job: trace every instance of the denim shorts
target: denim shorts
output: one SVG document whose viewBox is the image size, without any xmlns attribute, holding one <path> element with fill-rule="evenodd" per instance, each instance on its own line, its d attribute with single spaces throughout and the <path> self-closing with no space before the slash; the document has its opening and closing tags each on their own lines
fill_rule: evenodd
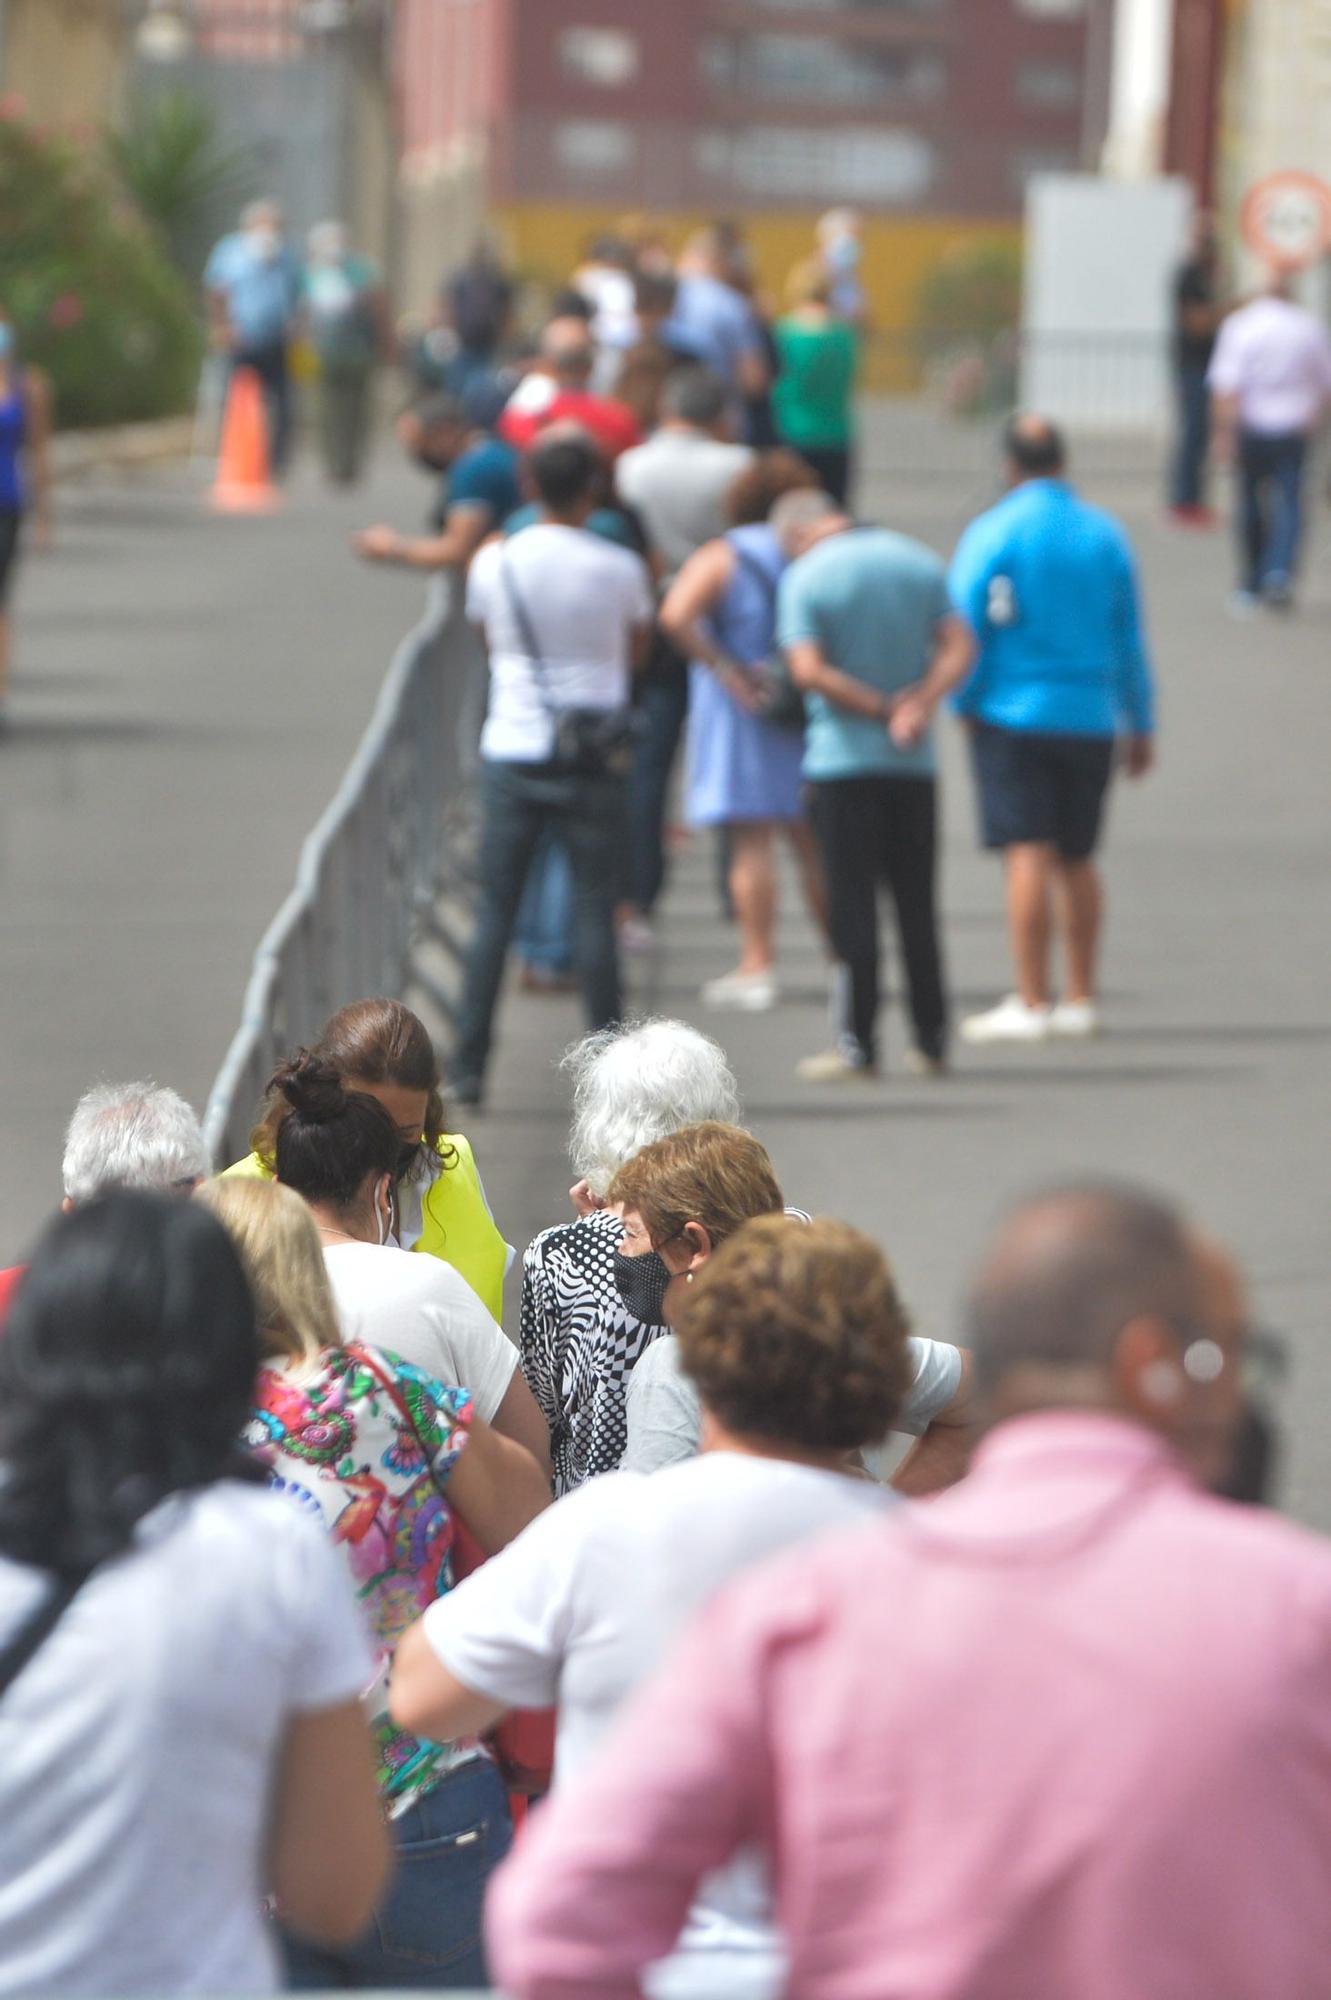
<svg viewBox="0 0 1331 2000">
<path fill-rule="evenodd" d="M 1113 769 L 1115 742 L 1113 737 L 1012 731 L 979 721 L 973 729 L 972 748 L 982 843 L 988 850 L 1035 842 L 1052 845 L 1066 861 L 1086 860 L 1095 852 L 1101 830 L 1105 800 Z"/>
</svg>

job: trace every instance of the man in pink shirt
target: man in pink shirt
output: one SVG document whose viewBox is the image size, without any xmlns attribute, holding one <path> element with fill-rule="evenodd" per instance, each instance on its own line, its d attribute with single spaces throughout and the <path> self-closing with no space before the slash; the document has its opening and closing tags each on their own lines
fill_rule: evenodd
<svg viewBox="0 0 1331 2000">
<path fill-rule="evenodd" d="M 1242 576 L 1233 608 L 1248 614 L 1261 603 L 1286 610 L 1291 602 L 1302 528 L 1303 484 L 1309 445 L 1331 400 L 1331 336 L 1318 317 L 1291 301 L 1288 278 L 1273 276 L 1263 294 L 1223 321 L 1207 374 L 1213 409 L 1213 454 L 1223 462 L 1234 461 L 1238 474 L 1238 533 Z"/>
<path fill-rule="evenodd" d="M 1269 1514 L 1216 1498 L 1243 1410 L 1244 1299 L 1234 1266 L 1152 1199 L 1088 1187 L 1041 1198 L 1011 1218 L 986 1259 L 971 1305 L 971 1337 L 996 1424 L 966 1480 L 939 1499 L 764 1567 L 721 1596 L 619 1724 L 594 1771 L 541 1812 L 492 1892 L 488 1928 L 492 1969 L 514 2000 L 614 2000 L 640 1993 L 641 1970 L 671 1947 L 699 1876 L 748 1842 L 768 1851 L 797 2000 L 1318 2000 L 1331 1990 L 1331 1547 Z"/>
</svg>

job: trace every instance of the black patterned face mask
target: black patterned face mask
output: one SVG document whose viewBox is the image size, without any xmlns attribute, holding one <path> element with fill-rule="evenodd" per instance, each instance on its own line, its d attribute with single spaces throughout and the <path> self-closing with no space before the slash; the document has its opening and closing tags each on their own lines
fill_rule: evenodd
<svg viewBox="0 0 1331 2000">
<path fill-rule="evenodd" d="M 621 1250 L 616 1250 L 614 1258 L 614 1280 L 621 1299 L 630 1313 L 643 1324 L 653 1326 L 665 1324 L 664 1297 L 674 1275 L 656 1249 L 630 1257 Z"/>
</svg>

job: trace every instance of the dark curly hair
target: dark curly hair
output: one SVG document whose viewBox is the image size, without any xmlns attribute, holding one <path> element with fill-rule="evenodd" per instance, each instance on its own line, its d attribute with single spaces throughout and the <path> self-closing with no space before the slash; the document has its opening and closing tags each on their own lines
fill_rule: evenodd
<svg viewBox="0 0 1331 2000">
<path fill-rule="evenodd" d="M 381 996 L 351 1003 L 330 1016 L 315 1045 L 314 1053 L 330 1062 L 347 1088 L 389 1084 L 428 1095 L 423 1128 L 423 1145 L 429 1153 L 438 1155 L 446 1169 L 458 1164 L 457 1148 L 441 1144 L 446 1129 L 439 1064 L 428 1030 L 418 1016 L 401 1001 Z M 251 1148 L 270 1170 L 275 1166 L 276 1128 L 285 1112 L 282 1099 L 270 1086 L 251 1137 Z"/>
<path fill-rule="evenodd" d="M 238 1256 L 223 1226 L 198 1204 L 140 1191 L 117 1191 L 80 1205 L 51 1224 L 38 1246 L 0 1338 L 0 1554 L 69 1583 L 127 1547 L 142 1516 L 167 1496 L 232 1477 L 255 1479 L 257 1466 L 238 1447 L 260 1361 L 256 1308 Z"/>
<path fill-rule="evenodd" d="M 882 1250 L 866 1236 L 843 1222 L 768 1215 L 746 1222 L 703 1267 L 687 1294 L 675 1326 L 683 1368 L 696 1384 L 704 1404 L 730 1432 L 820 1451 L 846 1452 L 882 1440 L 895 1421 L 908 1385 L 908 1321 Z"/>
</svg>

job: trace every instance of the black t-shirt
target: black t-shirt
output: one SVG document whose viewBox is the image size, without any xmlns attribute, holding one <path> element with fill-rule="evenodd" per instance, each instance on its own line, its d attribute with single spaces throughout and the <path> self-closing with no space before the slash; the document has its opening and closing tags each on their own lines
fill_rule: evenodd
<svg viewBox="0 0 1331 2000">
<path fill-rule="evenodd" d="M 1186 331 L 1184 323 L 1184 309 L 1193 306 L 1213 306 L 1216 301 L 1215 269 L 1204 259 L 1192 259 L 1180 267 L 1175 284 L 1175 350 L 1178 361 L 1185 366 L 1202 369 L 1209 365 L 1216 338 L 1214 333 L 1199 334 Z"/>
</svg>

